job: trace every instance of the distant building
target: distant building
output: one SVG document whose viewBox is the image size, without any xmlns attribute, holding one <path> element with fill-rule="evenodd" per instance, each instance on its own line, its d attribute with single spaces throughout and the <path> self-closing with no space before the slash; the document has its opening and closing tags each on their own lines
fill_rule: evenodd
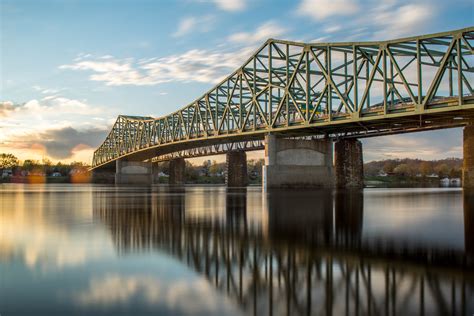
<svg viewBox="0 0 474 316">
<path fill-rule="evenodd" d="M 445 187 L 449 186 L 450 182 L 450 179 L 448 178 L 442 178 L 440 181 L 440 185 L 444 187 Z"/>
<path fill-rule="evenodd" d="M 2 174 L 2 178 L 5 178 L 10 177 L 14 174 L 13 173 L 11 169 L 3 169 Z"/>
<path fill-rule="evenodd" d="M 380 170 L 378 174 L 378 176 L 385 177 L 389 175 L 385 172 L 386 171 Z"/>
<path fill-rule="evenodd" d="M 460 186 L 461 184 L 461 179 L 459 178 L 451 178 L 450 181 L 450 185 L 453 186 Z"/>
<path fill-rule="evenodd" d="M 440 185 L 444 187 L 457 187 L 461 186 L 461 182 L 462 182 L 460 178 L 449 178 L 445 177 L 440 180 Z"/>
</svg>

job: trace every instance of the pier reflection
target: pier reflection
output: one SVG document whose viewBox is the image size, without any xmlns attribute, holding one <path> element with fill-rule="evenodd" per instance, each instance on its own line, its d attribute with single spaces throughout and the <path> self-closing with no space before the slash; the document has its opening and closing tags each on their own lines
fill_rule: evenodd
<svg viewBox="0 0 474 316">
<path fill-rule="evenodd" d="M 470 255 L 474 255 L 474 190 L 466 190 L 466 188 L 463 192 L 463 196 L 464 218 L 465 242 L 465 246 L 466 252 L 470 254 Z"/>
<path fill-rule="evenodd" d="M 464 315 L 474 311 L 474 284 L 472 248 L 473 242 L 473 195 L 464 193 L 465 251 L 403 243 L 384 239 L 363 239 L 364 197 L 362 191 L 330 191 L 324 190 L 313 192 L 271 191 L 263 197 L 266 217 L 257 222 L 249 219 L 253 206 L 249 201 L 249 193 L 245 190 L 223 190 L 219 194 L 226 197 L 214 200 L 213 209 L 221 210 L 217 214 L 188 217 L 187 213 L 196 213 L 195 205 L 202 205 L 201 199 L 210 198 L 205 194 L 188 194 L 186 189 L 154 188 L 141 191 L 106 193 L 96 192 L 94 196 L 94 215 L 96 220 L 108 226 L 118 252 L 160 251 L 168 253 L 208 279 L 216 289 L 226 294 L 238 304 L 246 314 L 264 315 Z"/>
</svg>

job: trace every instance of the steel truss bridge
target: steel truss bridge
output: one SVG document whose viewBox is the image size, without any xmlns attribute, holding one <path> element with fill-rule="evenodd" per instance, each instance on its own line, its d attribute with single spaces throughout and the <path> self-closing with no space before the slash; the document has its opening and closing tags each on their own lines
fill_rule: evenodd
<svg viewBox="0 0 474 316">
<path fill-rule="evenodd" d="M 219 292 L 225 293 L 248 315 L 468 315 L 474 307 L 474 294 L 473 253 L 466 256 L 462 250 L 452 250 L 423 247 L 418 248 L 375 238 L 375 243 L 362 240 L 362 227 L 363 197 L 355 192 L 333 197 L 325 192 L 302 201 L 301 197 L 298 208 L 288 202 L 288 196 L 277 198 L 268 205 L 269 222 L 267 228 L 254 225 L 247 217 L 247 197 L 245 193 L 227 193 L 225 201 L 225 216 L 211 220 L 197 219 L 187 214 L 189 207 L 182 191 L 136 193 L 124 196 L 122 190 L 115 193 L 97 191 L 94 198 L 94 218 L 108 227 L 117 250 L 121 255 L 139 251 L 157 251 L 169 254 L 206 278 Z M 297 216 L 301 211 L 313 214 L 312 218 Z M 465 214 L 471 214 L 473 209 L 465 210 Z M 295 212 L 288 212 L 288 205 Z"/>
<path fill-rule="evenodd" d="M 449 32 L 378 42 L 314 43 L 303 43 L 271 39 L 267 41 L 239 68 L 199 98 L 178 111 L 160 118 L 120 115 L 102 145 L 94 152 L 92 168 L 104 166 L 120 158 L 143 160 L 155 158 L 160 161 L 170 159 L 176 156 L 185 157 L 227 151 L 223 146 L 218 150 L 209 150 L 212 145 L 260 140 L 269 132 L 290 137 L 313 135 L 335 138 L 376 136 L 397 133 L 462 126 L 474 118 L 474 95 L 473 91 L 474 73 L 474 27 Z M 261 149 L 261 143 L 256 142 L 242 146 L 244 150 Z"/>
</svg>

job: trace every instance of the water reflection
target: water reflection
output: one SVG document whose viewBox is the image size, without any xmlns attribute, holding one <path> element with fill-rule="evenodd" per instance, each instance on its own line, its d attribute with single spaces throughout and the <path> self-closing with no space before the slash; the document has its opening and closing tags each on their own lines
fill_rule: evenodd
<svg viewBox="0 0 474 316">
<path fill-rule="evenodd" d="M 235 302 L 246 314 L 263 315 L 383 315 L 462 315 L 472 313 L 474 306 L 474 285 L 472 248 L 473 242 L 473 195 L 464 192 L 464 250 L 435 241 L 438 232 L 432 232 L 433 243 L 427 244 L 418 240 L 394 239 L 382 234 L 364 232 L 364 205 L 368 195 L 360 191 L 328 191 L 304 192 L 272 191 L 265 197 L 256 191 L 197 188 L 155 188 L 139 191 L 95 192 L 93 196 L 93 218 L 108 227 L 117 251 L 122 254 L 154 251 L 165 252 L 203 276 L 219 291 Z M 380 212 L 390 212 L 391 205 L 379 204 Z"/>
<path fill-rule="evenodd" d="M 464 216 L 465 246 L 466 251 L 471 255 L 474 255 L 474 191 L 464 190 L 463 195 Z"/>
</svg>

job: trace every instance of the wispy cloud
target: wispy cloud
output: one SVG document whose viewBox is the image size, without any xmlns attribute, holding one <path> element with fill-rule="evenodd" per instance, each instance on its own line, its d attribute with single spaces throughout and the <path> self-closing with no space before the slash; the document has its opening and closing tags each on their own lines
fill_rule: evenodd
<svg viewBox="0 0 474 316">
<path fill-rule="evenodd" d="M 247 1 L 245 0 L 212 0 L 210 1 L 214 2 L 217 7 L 222 10 L 227 11 L 235 12 L 236 11 L 241 11 L 245 9 L 247 5 Z"/>
<path fill-rule="evenodd" d="M 299 5 L 296 11 L 298 15 L 304 16 L 308 16 L 317 20 L 321 20 L 335 16 L 345 16 L 353 14 L 359 11 L 360 7 L 357 1 L 351 0 L 302 0 Z"/>
<path fill-rule="evenodd" d="M 216 83 L 226 75 L 240 66 L 245 59 L 249 57 L 254 48 L 245 47 L 238 50 L 225 52 L 217 50 L 192 49 L 181 54 L 177 54 L 159 58 L 153 58 L 136 60 L 132 58 L 120 59 L 114 58 L 106 61 L 98 59 L 93 59 L 60 66 L 61 69 L 83 70 L 93 72 L 90 76 L 90 80 L 103 82 L 109 86 L 118 86 L 129 85 L 144 86 L 176 81 L 181 82 L 193 82 Z"/>
<path fill-rule="evenodd" d="M 376 39 L 390 39 L 399 37 L 416 35 L 428 29 L 436 15 L 437 11 L 434 5 L 430 3 L 413 3 L 395 6 L 395 2 L 387 4 L 382 4 L 374 8 L 366 19 L 372 22 L 371 28 L 377 30 L 373 36 Z"/>
<path fill-rule="evenodd" d="M 316 22 L 324 23 L 321 28 L 324 33 L 329 34 L 344 30 L 344 34 L 337 39 L 350 40 L 381 40 L 394 39 L 400 37 L 416 35 L 428 32 L 436 19 L 439 9 L 439 3 L 435 3 L 422 0 L 411 1 L 401 0 L 385 0 L 377 2 L 367 1 L 345 0 L 301 0 L 296 9 L 296 14 L 300 16 L 304 16 L 309 18 Z"/>
<path fill-rule="evenodd" d="M 63 89 L 59 89 L 45 88 L 38 85 L 34 85 L 32 88 L 34 90 L 43 94 L 53 94 L 57 93 L 62 90 L 65 90 Z"/>
<path fill-rule="evenodd" d="M 257 46 L 269 38 L 282 36 L 287 33 L 287 29 L 273 21 L 269 21 L 259 26 L 254 33 L 241 32 L 230 35 L 227 39 L 226 44 L 216 49 L 192 49 L 180 54 L 175 54 L 159 58 L 155 57 L 137 60 L 133 58 L 117 58 L 107 55 L 106 59 L 88 54 L 81 55 L 79 59 L 75 59 L 73 63 L 59 66 L 60 69 L 87 71 L 93 73 L 89 76 L 89 80 L 102 82 L 109 86 L 121 86 L 125 85 L 148 86 L 169 82 L 190 82 L 217 83 L 234 70 L 241 66 L 246 59 L 251 56 Z M 180 34 L 185 34 L 194 22 L 190 22 L 182 30 L 178 30 Z"/>
<path fill-rule="evenodd" d="M 241 32 L 233 34 L 228 37 L 229 41 L 232 42 L 250 44 L 262 43 L 266 40 L 270 38 L 274 38 L 279 37 L 287 33 L 288 30 L 284 27 L 280 25 L 273 21 L 270 21 L 263 24 L 256 29 L 252 32 Z"/>
<path fill-rule="evenodd" d="M 181 37 L 194 32 L 207 32 L 211 30 L 215 19 L 210 14 L 206 16 L 198 17 L 186 17 L 182 19 L 179 23 L 176 31 L 171 35 L 174 37 Z"/>
</svg>

